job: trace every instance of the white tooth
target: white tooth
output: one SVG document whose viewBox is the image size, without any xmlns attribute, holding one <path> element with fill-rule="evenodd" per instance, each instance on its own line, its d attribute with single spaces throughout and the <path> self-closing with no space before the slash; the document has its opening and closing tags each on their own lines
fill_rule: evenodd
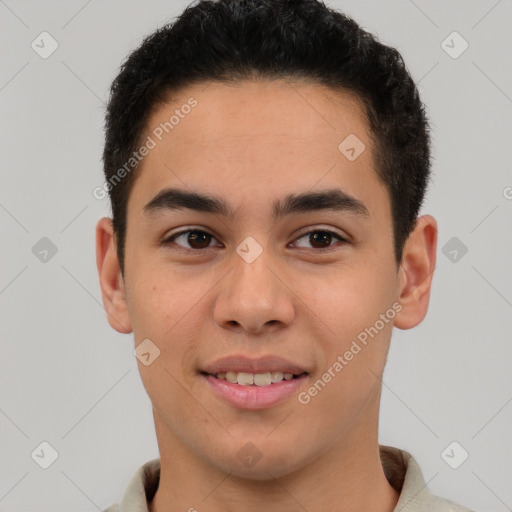
<svg viewBox="0 0 512 512">
<path fill-rule="evenodd" d="M 271 374 L 269 373 L 264 373 L 262 374 L 255 374 L 254 377 L 254 384 L 258 386 L 265 386 L 270 385 L 272 381 L 271 378 Z"/>
<path fill-rule="evenodd" d="M 277 372 L 271 372 L 270 374 L 271 378 L 271 382 L 274 383 L 279 382 L 283 380 L 283 373 L 281 372 L 275 371 Z"/>
<path fill-rule="evenodd" d="M 239 385 L 252 385 L 254 382 L 254 375 L 251 373 L 239 372 L 238 375 L 237 381 Z"/>
<path fill-rule="evenodd" d="M 232 383 L 237 383 L 237 372 L 232 372 L 230 371 L 226 373 L 226 380 Z"/>
<path fill-rule="evenodd" d="M 293 374 L 291 373 L 284 373 L 283 376 L 285 380 L 289 380 L 293 379 Z"/>
<path fill-rule="evenodd" d="M 217 378 L 222 380 L 226 380 L 226 372 L 221 372 L 216 375 Z"/>
</svg>

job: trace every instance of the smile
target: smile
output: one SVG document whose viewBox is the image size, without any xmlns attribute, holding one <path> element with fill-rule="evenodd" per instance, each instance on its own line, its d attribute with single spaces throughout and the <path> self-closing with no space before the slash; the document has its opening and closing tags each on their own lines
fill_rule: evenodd
<svg viewBox="0 0 512 512">
<path fill-rule="evenodd" d="M 298 375 L 289 373 L 277 372 L 268 372 L 255 374 L 243 372 L 221 372 L 217 375 L 202 374 L 210 391 L 223 402 L 237 409 L 254 410 L 266 409 L 275 406 L 296 395 L 305 384 L 308 374 L 304 373 Z"/>
<path fill-rule="evenodd" d="M 272 355 L 268 355 L 254 359 L 241 354 L 233 354 L 233 355 L 219 359 L 202 367 L 199 374 L 205 381 L 210 392 L 223 402 L 238 409 L 248 409 L 253 410 L 269 408 L 283 402 L 300 391 L 309 377 L 309 373 L 305 367 L 284 358 Z"/>
</svg>

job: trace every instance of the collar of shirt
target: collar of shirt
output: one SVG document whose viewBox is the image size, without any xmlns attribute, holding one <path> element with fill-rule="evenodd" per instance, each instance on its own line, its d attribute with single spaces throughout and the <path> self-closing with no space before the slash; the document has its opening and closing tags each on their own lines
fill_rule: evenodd
<svg viewBox="0 0 512 512">
<path fill-rule="evenodd" d="M 383 467 L 386 477 L 390 483 L 400 494 L 399 500 L 393 512 L 472 512 L 471 510 L 450 501 L 432 495 L 428 489 L 421 471 L 416 461 L 408 452 L 393 447 L 380 445 L 380 454 Z M 160 474 L 160 459 L 153 459 L 139 468 L 131 480 L 119 505 L 113 505 L 103 512 L 148 512 L 148 504 L 153 498 L 158 487 Z"/>
</svg>

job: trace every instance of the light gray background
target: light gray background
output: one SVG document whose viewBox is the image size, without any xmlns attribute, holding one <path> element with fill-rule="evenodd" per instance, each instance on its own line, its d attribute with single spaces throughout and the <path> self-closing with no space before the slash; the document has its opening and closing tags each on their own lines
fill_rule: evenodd
<svg viewBox="0 0 512 512">
<path fill-rule="evenodd" d="M 0 279 L 1 333 L 2 337 L 0 419 L 1 433 L 0 510 L 5 511 L 70 511 L 102 509 L 119 500 L 131 476 L 140 465 L 158 455 L 149 402 L 138 375 L 132 337 L 117 334 L 108 326 L 102 307 L 95 263 L 94 230 L 96 221 L 109 212 L 108 202 L 95 199 L 91 190 L 103 183 L 101 168 L 104 105 L 108 89 L 122 60 L 146 35 L 177 14 L 190 2 L 32 1 L 0 0 L 0 37 L 2 52 L 0 75 L 1 163 L 0 209 L 2 260 Z M 512 511 L 511 456 L 512 406 L 510 329 L 512 302 L 511 271 L 511 109 L 512 105 L 511 30 L 512 1 L 331 1 L 327 3 L 353 16 L 364 27 L 401 51 L 428 107 L 433 132 L 434 178 L 424 210 L 439 219 L 440 231 L 438 260 L 429 315 L 422 325 L 412 331 L 395 331 L 384 380 L 380 442 L 406 449 L 417 458 L 431 491 L 481 511 Z M 35 463 L 30 454 L 44 440 L 58 450 L 59 458 L 45 471 Z M 30 46 L 43 30 L 56 39 L 60 47 L 47 59 L 42 59 Z M 458 469 L 450 468 L 440 454 L 454 440 L 470 454 Z M 469 48 L 455 60 L 440 45 L 455 30 L 469 43 Z M 31 251 L 40 238 L 49 237 L 59 251 L 44 264 Z M 468 253 L 453 263 L 441 250 L 453 236 L 468 247 Z"/>
</svg>

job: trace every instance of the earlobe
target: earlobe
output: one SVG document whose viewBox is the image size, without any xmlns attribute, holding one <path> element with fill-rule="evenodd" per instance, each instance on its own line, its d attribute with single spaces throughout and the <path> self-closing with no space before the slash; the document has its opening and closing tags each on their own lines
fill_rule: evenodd
<svg viewBox="0 0 512 512">
<path fill-rule="evenodd" d="M 423 320 L 427 313 L 434 270 L 436 265 L 437 235 L 437 222 L 432 216 L 426 215 L 419 218 L 414 229 L 405 244 L 399 271 L 398 284 L 399 301 L 402 307 L 401 311 L 395 316 L 395 326 L 401 329 L 409 329 L 416 326 Z"/>
<path fill-rule="evenodd" d="M 126 334 L 132 332 L 132 328 L 126 301 L 124 281 L 121 272 L 116 249 L 116 243 L 111 219 L 106 217 L 99 220 L 96 227 L 96 259 L 103 302 L 109 323 L 116 331 Z"/>
</svg>

